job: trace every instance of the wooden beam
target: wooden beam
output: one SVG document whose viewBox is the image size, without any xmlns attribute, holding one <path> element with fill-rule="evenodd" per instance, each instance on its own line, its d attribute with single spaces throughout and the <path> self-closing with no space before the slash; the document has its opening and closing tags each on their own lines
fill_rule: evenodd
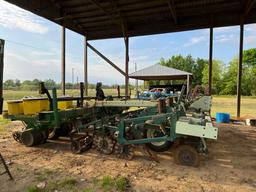
<svg viewBox="0 0 256 192">
<path fill-rule="evenodd" d="M 116 20 L 114 16 L 111 14 L 113 13 L 111 13 L 102 6 L 101 5 L 97 0 L 89 0 L 89 1 L 98 7 L 102 12 L 108 16 L 109 16 L 110 19 L 116 22 Z"/>
<path fill-rule="evenodd" d="M 256 2 L 256 0 L 248 0 L 245 10 L 245 16 L 247 16 L 250 12 L 252 8 Z"/>
<path fill-rule="evenodd" d="M 103 7 L 101 5 L 97 0 L 89 0 L 93 3 L 101 10 L 107 15 L 109 16 L 111 20 L 115 22 L 116 24 L 120 26 L 124 37 L 125 35 L 126 37 L 127 31 L 127 24 L 126 22 L 121 15 L 121 12 L 117 10 L 117 4 L 116 2 L 112 2 L 112 7 L 115 7 L 115 11 L 113 12 L 119 13 L 119 18 L 116 18 L 113 14 L 108 11 Z"/>
<path fill-rule="evenodd" d="M 68 19 L 64 17 L 67 15 L 68 15 L 58 2 L 55 0 L 51 0 L 51 1 L 55 7 L 57 7 L 62 14 L 63 15 L 62 19 L 60 18 L 62 17 L 58 18 L 57 18 L 56 22 L 58 19 L 60 20 L 64 20 L 63 21 L 64 24 L 65 19 Z M 82 31 L 85 31 L 83 27 L 74 20 L 73 19 L 68 17 L 72 23 Z"/>
<path fill-rule="evenodd" d="M 169 0 L 167 1 L 168 5 L 169 9 L 170 9 L 171 15 L 175 24 L 177 24 L 177 16 L 175 8 L 175 4 L 173 0 Z"/>
<path fill-rule="evenodd" d="M 209 60 L 208 75 L 208 94 L 211 95 L 212 89 L 212 69 L 213 53 L 213 27 L 210 27 L 210 33 L 209 37 L 210 35 L 209 42 Z"/>
<path fill-rule="evenodd" d="M 126 73 L 122 70 L 116 65 L 101 53 L 95 48 L 87 42 L 87 46 L 92 50 L 103 59 L 118 71 L 123 75 L 126 76 Z"/>
<path fill-rule="evenodd" d="M 237 117 L 240 117 L 241 98 L 241 87 L 242 71 L 243 54 L 243 46 L 244 30 L 244 19 L 242 16 L 240 26 L 240 38 L 239 55 L 238 71 L 237 76 Z"/>
</svg>

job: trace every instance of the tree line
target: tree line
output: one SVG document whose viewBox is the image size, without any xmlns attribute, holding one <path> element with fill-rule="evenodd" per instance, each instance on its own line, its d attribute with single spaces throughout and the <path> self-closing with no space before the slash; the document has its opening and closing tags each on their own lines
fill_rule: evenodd
<svg viewBox="0 0 256 192">
<path fill-rule="evenodd" d="M 238 57 L 234 57 L 226 66 L 221 60 L 213 60 L 212 73 L 212 93 L 220 95 L 236 95 L 237 84 L 238 62 Z M 192 88 L 196 85 L 203 85 L 204 87 L 208 87 L 208 71 L 209 61 L 205 59 L 199 58 L 194 58 L 190 55 L 186 56 L 177 55 L 165 60 L 166 59 L 161 58 L 159 63 L 164 66 L 171 67 L 188 72 L 193 73 Z M 241 90 L 242 95 L 251 96 L 251 95 L 256 96 L 256 48 L 252 48 L 244 51 L 243 54 L 242 77 Z"/>
<path fill-rule="evenodd" d="M 236 95 L 237 84 L 238 62 L 238 57 L 234 57 L 226 66 L 221 60 L 213 60 L 212 75 L 212 93 L 222 95 Z M 162 65 L 175 68 L 181 70 L 192 73 L 193 74 L 192 87 L 194 87 L 197 85 L 203 85 L 203 87 L 208 87 L 208 71 L 209 61 L 205 59 L 201 58 L 194 58 L 190 55 L 184 56 L 180 55 L 176 55 L 166 59 L 161 58 L 159 62 Z M 256 48 L 252 48 L 244 51 L 243 54 L 242 80 L 241 91 L 242 95 L 248 95 L 246 96 L 256 95 Z M 5 81 L 3 87 L 7 90 L 32 90 L 30 91 L 38 90 L 38 86 L 40 81 L 42 81 L 37 79 L 21 81 L 17 79 L 15 80 L 10 79 Z M 54 87 L 60 89 L 61 85 L 50 78 L 44 81 L 46 86 L 50 89 Z M 79 88 L 79 84 L 66 83 L 66 89 L 70 89 Z M 163 80 L 165 81 L 151 81 L 151 83 L 158 84 L 169 84 L 169 81 Z M 119 84 L 109 85 L 105 85 L 103 81 L 103 88 L 116 88 Z M 95 89 L 95 84 L 90 83 L 88 86 L 89 89 Z M 134 89 L 134 85 L 129 85 L 130 89 Z M 124 88 L 124 85 L 120 85 L 120 88 Z"/>
<path fill-rule="evenodd" d="M 14 79 L 7 79 L 3 84 L 3 88 L 6 90 L 20 90 L 31 91 L 35 91 L 39 89 L 39 83 L 42 81 L 38 79 L 31 80 L 27 80 L 21 81 L 17 79 L 13 80 Z M 50 79 L 47 79 L 43 81 L 48 89 L 56 88 L 59 89 L 61 88 L 61 84 L 60 83 L 56 83 L 54 80 Z M 68 89 L 79 89 L 79 84 L 76 83 L 74 84 L 68 82 L 65 84 L 65 88 Z M 104 89 L 113 88 L 117 88 L 118 84 L 108 85 L 104 85 L 103 83 L 103 87 Z M 91 82 L 88 86 L 89 89 L 94 89 L 96 88 L 96 84 L 91 84 Z M 124 85 L 120 85 L 120 88 L 124 88 Z"/>
</svg>

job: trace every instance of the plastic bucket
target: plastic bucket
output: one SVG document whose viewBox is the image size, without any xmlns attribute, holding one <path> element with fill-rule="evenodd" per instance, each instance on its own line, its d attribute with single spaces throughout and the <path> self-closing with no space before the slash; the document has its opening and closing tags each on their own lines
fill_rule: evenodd
<svg viewBox="0 0 256 192">
<path fill-rule="evenodd" d="M 216 123 L 229 123 L 230 121 L 230 114 L 228 113 L 216 113 Z"/>
</svg>

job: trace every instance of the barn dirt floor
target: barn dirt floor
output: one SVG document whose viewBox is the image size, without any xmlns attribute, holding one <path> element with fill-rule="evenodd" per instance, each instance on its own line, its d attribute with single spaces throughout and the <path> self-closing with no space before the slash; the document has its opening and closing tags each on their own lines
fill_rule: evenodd
<svg viewBox="0 0 256 192">
<path fill-rule="evenodd" d="M 12 139 L 11 132 L 22 125 L 18 122 L 13 122 L 5 125 L 5 129 L 0 132 L 0 150 L 9 165 L 10 170 L 14 177 L 14 181 L 9 181 L 7 175 L 0 175 L 0 191 L 4 192 L 15 191 L 26 191 L 30 192 L 45 191 L 82 191 L 86 192 L 99 191 L 128 191 L 149 192 L 153 191 L 158 192 L 180 191 L 185 192 L 228 192 L 235 191 L 239 192 L 248 191 L 256 191 L 256 127 L 242 126 L 227 124 L 219 125 L 219 136 L 217 141 L 208 141 L 209 153 L 208 157 L 202 157 L 200 166 L 197 168 L 181 166 L 174 163 L 172 157 L 173 149 L 158 155 L 159 163 L 154 162 L 140 152 L 137 152 L 135 158 L 129 161 L 118 159 L 113 155 L 102 155 L 93 149 L 80 155 L 75 155 L 70 152 L 70 147 L 67 141 L 63 139 L 55 142 L 49 141 L 45 144 L 28 148 L 16 142 Z M 0 172 L 4 169 L 0 165 Z"/>
</svg>

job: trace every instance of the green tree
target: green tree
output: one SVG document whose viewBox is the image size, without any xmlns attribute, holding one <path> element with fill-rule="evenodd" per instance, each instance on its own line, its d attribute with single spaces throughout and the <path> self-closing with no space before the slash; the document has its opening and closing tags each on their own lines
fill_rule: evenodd
<svg viewBox="0 0 256 192">
<path fill-rule="evenodd" d="M 203 82 L 203 71 L 206 65 L 207 67 L 208 63 L 208 60 L 200 58 L 197 58 L 192 70 L 193 78 L 192 84 L 193 86 L 197 85 L 201 85 Z"/>
<path fill-rule="evenodd" d="M 245 50 L 243 54 L 242 76 L 241 89 L 241 94 L 244 95 L 256 95 L 256 48 L 252 48 L 254 49 Z M 231 62 L 230 62 L 226 72 L 224 75 L 223 80 L 223 88 L 221 92 L 221 94 L 232 94 L 232 95 L 236 94 L 237 84 L 238 63 L 238 58 L 236 57 L 234 58 L 233 58 Z"/>
<path fill-rule="evenodd" d="M 55 81 L 51 79 L 48 79 L 44 81 L 45 85 L 48 89 L 52 89 L 52 88 L 56 87 L 56 82 Z"/>
<path fill-rule="evenodd" d="M 164 66 L 170 67 L 184 71 L 189 72 L 193 74 L 192 86 L 194 86 L 198 84 L 202 84 L 203 73 L 202 75 L 202 73 L 206 64 L 208 63 L 208 60 L 203 59 L 199 58 L 195 59 L 190 55 L 184 56 L 180 55 L 177 55 L 173 56 L 169 59 L 165 60 L 164 58 L 161 58 L 159 63 Z M 170 83 L 169 81 L 165 81 L 166 83 Z"/>
<path fill-rule="evenodd" d="M 6 80 L 3 85 L 4 89 L 11 89 L 15 87 L 15 83 L 14 80 L 10 79 L 8 80 Z"/>
<path fill-rule="evenodd" d="M 213 60 L 212 73 L 212 93 L 215 94 L 219 94 L 222 88 L 222 77 L 223 73 L 224 65 L 221 61 L 217 60 Z M 203 75 L 202 82 L 204 86 L 208 85 L 208 81 L 209 77 L 208 75 L 209 69 L 208 71 L 209 66 L 208 62 L 204 67 L 203 71 Z"/>
</svg>

